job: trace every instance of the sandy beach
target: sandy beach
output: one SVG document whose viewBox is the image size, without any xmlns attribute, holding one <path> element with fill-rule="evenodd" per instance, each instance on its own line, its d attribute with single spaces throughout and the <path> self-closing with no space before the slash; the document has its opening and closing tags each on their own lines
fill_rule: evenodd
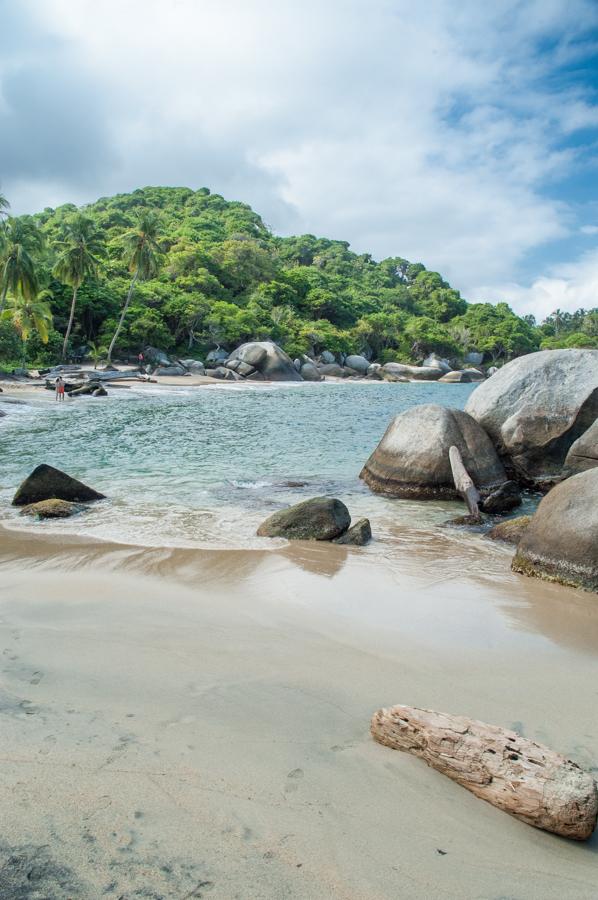
<svg viewBox="0 0 598 900">
<path fill-rule="evenodd" d="M 2 898 L 152 897 L 279 898 L 590 898 L 596 891 L 598 840 L 579 845 L 530 828 L 476 798 L 413 758 L 374 744 L 367 727 L 377 707 L 402 702 L 454 712 L 513 727 L 596 771 L 598 765 L 597 690 L 598 610 L 594 596 L 511 574 L 508 554 L 477 544 L 467 561 L 450 559 L 449 544 L 416 548 L 406 543 L 402 570 L 381 567 L 357 550 L 299 543 L 267 552 L 154 549 L 1 530 L 0 622 L 3 654 Z"/>
</svg>

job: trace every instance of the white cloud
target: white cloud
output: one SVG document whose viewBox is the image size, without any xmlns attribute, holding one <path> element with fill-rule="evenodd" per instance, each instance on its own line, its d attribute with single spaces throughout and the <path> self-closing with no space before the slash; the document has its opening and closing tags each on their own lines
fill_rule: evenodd
<svg viewBox="0 0 598 900">
<path fill-rule="evenodd" d="M 548 275 L 539 277 L 528 287 L 515 283 L 508 283 L 502 286 L 488 286 L 480 288 L 477 295 L 494 302 L 506 301 L 522 315 L 533 314 L 539 322 L 558 309 L 571 312 L 581 308 L 588 309 L 595 308 L 598 304 L 598 249 L 585 254 L 577 262 L 558 265 L 549 271 Z"/>
<path fill-rule="evenodd" d="M 0 53 L 0 123 L 20 124 L 0 146 L 0 179 L 15 209 L 30 210 L 61 200 L 78 202 L 147 184 L 206 185 L 232 199 L 249 201 L 274 229 L 286 233 L 303 230 L 349 240 L 358 251 L 405 256 L 442 271 L 467 297 L 476 285 L 489 284 L 491 291 L 515 273 L 528 251 L 578 230 L 571 210 L 544 190 L 551 181 L 575 169 L 579 149 L 562 146 L 570 132 L 597 124 L 598 112 L 579 87 L 553 87 L 552 67 L 579 58 L 579 38 L 598 21 L 598 9 L 591 0 L 500 0 L 491 8 L 474 0 L 430 0 L 422 5 L 410 0 L 302 0 L 109 0 L 24 0 L 19 9 L 36 27 L 11 30 L 12 39 Z M 42 66 L 44 84 L 53 85 L 57 77 L 60 126 L 38 150 L 31 137 L 40 113 L 26 91 L 35 96 L 34 68 Z M 553 45 L 551 54 L 537 52 L 538 41 Z"/>
</svg>

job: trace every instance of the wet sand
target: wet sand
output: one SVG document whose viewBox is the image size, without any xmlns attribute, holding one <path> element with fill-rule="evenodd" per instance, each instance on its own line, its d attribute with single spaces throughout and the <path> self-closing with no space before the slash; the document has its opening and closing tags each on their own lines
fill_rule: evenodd
<svg viewBox="0 0 598 900">
<path fill-rule="evenodd" d="M 592 595 L 511 574 L 509 553 L 475 544 L 465 565 L 451 557 L 451 542 L 434 538 L 425 546 L 406 543 L 401 566 L 383 566 L 378 558 L 342 547 L 298 544 L 269 551 L 211 551 L 139 548 L 75 538 L 63 539 L 4 530 L 0 532 L 0 624 L 3 654 L 1 799 L 3 815 L 0 858 L 2 900 L 21 898 L 290 898 L 509 898 L 547 900 L 596 897 L 598 838 L 582 846 L 530 828 L 483 802 L 413 758 L 374 744 L 367 729 L 375 708 L 399 702 L 465 714 L 512 727 L 567 754 L 587 768 L 598 769 L 598 604 Z"/>
</svg>

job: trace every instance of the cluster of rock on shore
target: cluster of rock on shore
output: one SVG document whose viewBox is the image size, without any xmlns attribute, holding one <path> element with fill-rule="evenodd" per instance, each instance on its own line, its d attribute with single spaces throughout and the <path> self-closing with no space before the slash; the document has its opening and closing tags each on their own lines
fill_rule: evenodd
<svg viewBox="0 0 598 900">
<path fill-rule="evenodd" d="M 598 592 L 598 350 L 561 350 L 537 352 L 512 361 L 473 391 L 463 412 L 430 404 L 413 407 L 394 419 L 360 474 L 373 491 L 395 497 L 422 499 L 458 499 L 449 457 L 449 448 L 457 446 L 466 469 L 480 494 L 482 511 L 497 514 L 508 512 L 520 504 L 519 488 L 547 492 L 533 517 L 509 521 L 493 529 L 493 536 L 517 543 L 513 570 Z"/>
<path fill-rule="evenodd" d="M 147 370 L 151 374 L 161 376 L 184 376 L 190 374 L 198 374 L 229 381 L 321 381 L 327 378 L 363 379 L 398 382 L 416 380 L 448 382 L 452 383 L 480 381 L 497 370 L 492 368 L 486 373 L 478 367 L 483 359 L 481 354 L 470 354 L 471 368 L 453 370 L 448 361 L 435 355 L 428 357 L 422 366 L 417 366 L 394 362 L 384 364 L 372 363 L 362 355 L 333 354 L 327 350 L 317 357 L 304 356 L 293 360 L 277 345 L 270 341 L 257 341 L 243 344 L 231 353 L 222 349 L 213 350 L 208 355 L 205 363 L 191 359 L 172 360 L 167 354 L 156 348 L 148 347 L 143 351 Z"/>
</svg>

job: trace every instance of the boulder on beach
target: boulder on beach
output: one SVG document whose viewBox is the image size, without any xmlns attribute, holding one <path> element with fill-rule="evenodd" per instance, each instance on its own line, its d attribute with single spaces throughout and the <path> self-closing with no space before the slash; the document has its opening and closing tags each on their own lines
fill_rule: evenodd
<svg viewBox="0 0 598 900">
<path fill-rule="evenodd" d="M 452 367 L 447 359 L 439 357 L 436 353 L 432 353 L 423 361 L 423 367 L 431 367 L 440 369 L 444 374 L 449 373 L 452 369 Z"/>
<path fill-rule="evenodd" d="M 564 465 L 564 474 L 569 475 L 576 474 L 591 468 L 598 466 L 598 418 L 572 445 L 568 452 Z"/>
<path fill-rule="evenodd" d="M 516 555 L 512 565 L 514 571 L 598 592 L 598 468 L 593 468 L 573 476 L 558 484 L 543 498 L 518 546 Z"/>
<path fill-rule="evenodd" d="M 180 365 L 171 365 L 169 366 L 160 366 L 155 369 L 152 374 L 155 376 L 187 376 L 189 373 L 186 368 Z"/>
<path fill-rule="evenodd" d="M 533 516 L 527 515 L 523 515 L 500 522 L 493 526 L 487 534 L 487 538 L 517 545 L 531 522 Z"/>
<path fill-rule="evenodd" d="M 542 351 L 520 357 L 508 363 L 472 392 L 465 408 L 487 431 L 505 462 L 518 481 L 540 488 L 549 486 L 559 479 L 565 458 L 571 446 L 590 426 L 598 415 L 598 350 L 568 349 Z"/>
<path fill-rule="evenodd" d="M 45 500 L 57 499 L 75 502 L 87 502 L 105 499 L 105 496 L 65 473 L 49 465 L 41 464 L 21 483 L 11 503 L 16 506 L 23 506 Z"/>
<path fill-rule="evenodd" d="M 189 372 L 194 375 L 201 375 L 205 374 L 205 366 L 201 360 L 189 359 L 182 359 L 177 361 L 179 365 L 183 366 Z"/>
<path fill-rule="evenodd" d="M 346 357 L 344 363 L 345 367 L 352 369 L 359 375 L 365 376 L 371 363 L 362 355 L 353 354 Z"/>
<path fill-rule="evenodd" d="M 302 377 L 305 381 L 313 381 L 318 382 L 323 380 L 323 376 L 314 363 L 310 362 L 306 362 L 301 366 L 300 373 Z"/>
<path fill-rule="evenodd" d="M 446 373 L 439 378 L 439 382 L 446 383 L 470 383 L 474 380 L 469 373 L 462 370 L 457 370 Z"/>
<path fill-rule="evenodd" d="M 44 519 L 53 518 L 64 518 L 69 517 L 81 511 L 83 507 L 76 503 L 59 499 L 49 499 L 26 505 L 21 509 L 20 514 Z"/>
<path fill-rule="evenodd" d="M 242 377 L 247 377 L 255 373 L 256 369 L 251 365 L 238 358 L 226 360 L 225 367 L 235 372 Z"/>
<path fill-rule="evenodd" d="M 350 514 L 344 503 L 336 498 L 316 497 L 307 500 L 275 513 L 263 522 L 257 530 L 258 536 L 273 537 L 281 537 L 291 540 L 304 540 L 331 541 L 347 531 L 351 522 Z"/>
<path fill-rule="evenodd" d="M 363 546 L 371 540 L 372 534 L 370 521 L 366 518 L 362 518 L 353 525 L 342 535 L 334 540 L 334 543 L 345 545 Z"/>
<path fill-rule="evenodd" d="M 318 369 L 321 375 L 329 377 L 338 377 L 340 378 L 345 377 L 346 373 L 344 367 L 343 367 L 337 363 L 328 363 L 319 366 Z"/>
<path fill-rule="evenodd" d="M 481 494 L 487 495 L 507 481 L 504 469 L 488 436 L 482 427 L 465 412 L 446 408 L 433 404 L 426 404 L 410 408 L 393 419 L 380 442 L 365 464 L 360 475 L 373 491 L 395 497 L 426 499 L 457 499 L 459 495 L 455 488 L 449 457 L 449 448 L 454 445 L 460 451 L 463 463 Z"/>
<path fill-rule="evenodd" d="M 238 359 L 252 367 L 263 376 L 264 380 L 271 381 L 301 381 L 302 377 L 295 367 L 289 356 L 277 345 L 270 341 L 257 341 L 243 344 L 229 355 L 228 360 Z"/>
<path fill-rule="evenodd" d="M 409 383 L 410 379 L 404 375 L 399 374 L 388 370 L 384 367 L 381 367 L 376 374 L 377 379 L 392 383 Z"/>
<path fill-rule="evenodd" d="M 336 362 L 335 356 L 329 350 L 324 350 L 320 356 L 320 360 L 322 364 L 332 364 Z"/>
<path fill-rule="evenodd" d="M 395 362 L 389 362 L 382 365 L 382 374 L 387 373 L 394 375 L 402 376 L 410 380 L 438 380 L 442 375 L 442 370 L 435 366 L 416 366 Z"/>
<path fill-rule="evenodd" d="M 93 391 L 92 392 L 92 396 L 95 397 L 103 397 L 108 396 L 108 394 L 106 390 L 103 386 L 99 385 L 99 386 L 95 387 Z"/>
</svg>

